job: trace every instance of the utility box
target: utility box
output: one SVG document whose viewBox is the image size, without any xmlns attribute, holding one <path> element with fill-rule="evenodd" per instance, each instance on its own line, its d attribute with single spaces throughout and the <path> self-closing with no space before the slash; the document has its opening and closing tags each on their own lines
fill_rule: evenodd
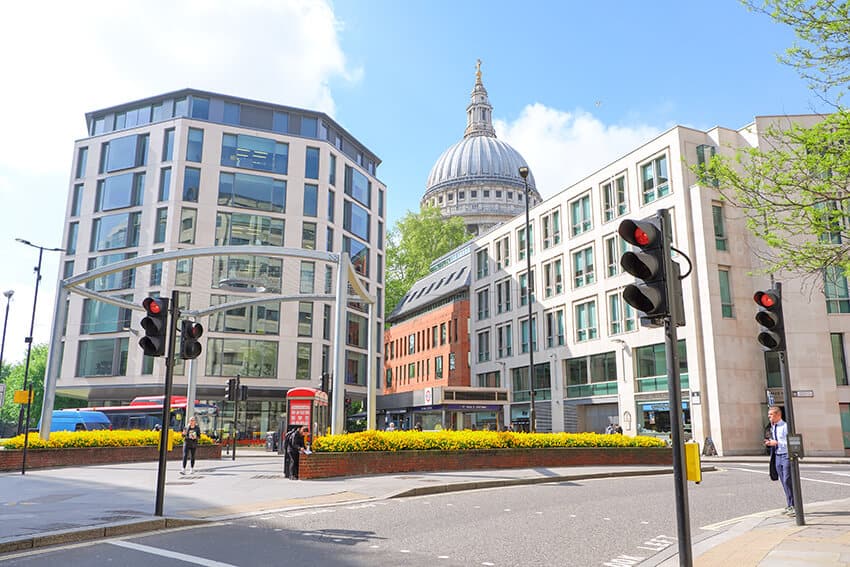
<svg viewBox="0 0 850 567">
<path fill-rule="evenodd" d="M 687 479 L 698 484 L 701 482 L 701 473 L 700 450 L 699 444 L 695 442 L 684 443 Z"/>
</svg>

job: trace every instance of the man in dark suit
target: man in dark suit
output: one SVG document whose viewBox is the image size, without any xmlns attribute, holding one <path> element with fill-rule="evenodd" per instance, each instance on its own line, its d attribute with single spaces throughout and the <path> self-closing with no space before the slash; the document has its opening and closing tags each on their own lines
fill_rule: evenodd
<svg viewBox="0 0 850 567">
<path fill-rule="evenodd" d="M 790 516 L 795 516 L 794 499 L 792 488 L 790 465 L 787 442 L 788 430 L 787 423 L 782 419 L 780 407 L 775 406 L 769 407 L 768 416 L 770 421 L 771 431 L 770 438 L 765 440 L 765 445 L 771 449 L 771 463 L 775 465 L 776 474 L 784 490 L 787 506 L 784 513 Z"/>
</svg>

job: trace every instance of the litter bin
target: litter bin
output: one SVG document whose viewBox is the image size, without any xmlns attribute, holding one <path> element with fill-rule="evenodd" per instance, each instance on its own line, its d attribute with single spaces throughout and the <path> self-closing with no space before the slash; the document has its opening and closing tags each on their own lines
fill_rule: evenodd
<svg viewBox="0 0 850 567">
<path fill-rule="evenodd" d="M 269 431 L 266 435 L 266 452 L 273 452 L 275 449 L 275 431 Z"/>
</svg>

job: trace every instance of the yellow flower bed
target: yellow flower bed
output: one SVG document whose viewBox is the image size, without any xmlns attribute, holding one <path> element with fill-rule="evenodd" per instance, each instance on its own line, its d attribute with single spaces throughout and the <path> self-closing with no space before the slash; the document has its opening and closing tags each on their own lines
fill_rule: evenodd
<svg viewBox="0 0 850 567">
<path fill-rule="evenodd" d="M 38 433 L 29 433 L 28 448 L 38 449 L 51 448 L 109 447 L 158 446 L 161 433 L 157 431 L 137 430 L 100 430 L 98 431 L 78 431 L 72 432 L 64 431 L 51 433 L 48 441 L 42 440 Z M 24 444 L 24 434 L 12 438 L 0 440 L 0 446 L 10 450 L 22 449 Z M 180 433 L 169 431 L 174 446 L 182 446 L 183 439 Z M 210 445 L 214 444 L 213 440 L 206 435 L 202 435 L 199 441 L 199 445 Z"/>
<path fill-rule="evenodd" d="M 474 449 L 514 448 L 581 447 L 666 447 L 665 442 L 657 438 L 645 436 L 630 437 L 618 434 L 576 433 L 535 433 L 472 431 L 446 431 L 423 432 L 415 431 L 369 431 L 338 435 L 328 435 L 316 438 L 311 446 L 313 451 L 320 452 L 396 451 L 409 450 L 432 450 L 455 451 Z"/>
</svg>

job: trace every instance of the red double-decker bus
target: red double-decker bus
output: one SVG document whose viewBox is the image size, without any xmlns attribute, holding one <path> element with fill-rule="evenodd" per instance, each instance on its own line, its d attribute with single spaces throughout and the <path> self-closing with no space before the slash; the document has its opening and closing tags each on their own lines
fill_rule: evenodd
<svg viewBox="0 0 850 567">
<path fill-rule="evenodd" d="M 162 426 L 163 400 L 165 396 L 135 397 L 128 406 L 110 406 L 87 408 L 80 408 L 105 413 L 109 419 L 114 430 L 151 430 Z M 196 403 L 194 407 L 194 414 L 203 433 L 214 434 L 218 429 L 219 409 L 216 405 Z M 172 396 L 169 422 L 168 427 L 176 431 L 181 431 L 185 425 L 187 398 L 180 396 Z"/>
</svg>

